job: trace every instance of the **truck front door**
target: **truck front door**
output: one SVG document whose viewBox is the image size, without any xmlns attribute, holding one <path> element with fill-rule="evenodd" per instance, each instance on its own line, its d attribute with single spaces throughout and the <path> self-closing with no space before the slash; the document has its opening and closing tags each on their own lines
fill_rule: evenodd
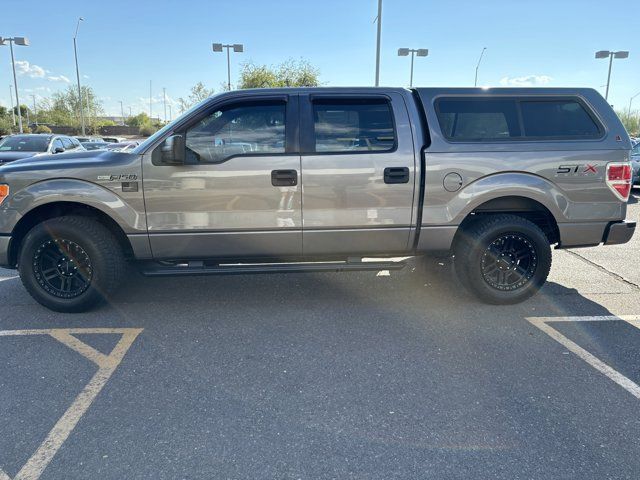
<svg viewBox="0 0 640 480">
<path fill-rule="evenodd" d="M 416 171 L 413 141 L 407 110 L 400 93 L 355 95 L 351 94 L 316 94 L 300 95 L 301 109 L 301 136 L 303 184 L 303 250 L 305 255 L 350 254 L 407 252 L 411 231 Z"/>
<path fill-rule="evenodd" d="M 145 156 L 143 178 L 149 237 L 154 258 L 182 258 L 255 257 L 281 258 L 302 255 L 300 160 L 297 143 L 297 95 L 244 95 L 216 103 L 175 132 L 185 139 L 185 165 L 162 164 L 161 144 Z"/>
</svg>

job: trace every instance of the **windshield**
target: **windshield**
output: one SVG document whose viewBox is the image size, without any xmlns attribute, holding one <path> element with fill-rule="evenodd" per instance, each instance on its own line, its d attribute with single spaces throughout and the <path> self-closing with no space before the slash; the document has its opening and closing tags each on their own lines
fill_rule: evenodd
<svg viewBox="0 0 640 480">
<path fill-rule="evenodd" d="M 632 149 L 632 155 L 640 155 L 640 143 L 637 143 Z"/>
<path fill-rule="evenodd" d="M 139 145 L 131 152 L 137 154 L 142 152 L 147 149 L 148 146 L 154 143 L 157 139 L 162 137 L 168 132 L 173 130 L 175 126 L 179 123 L 186 117 L 211 100 L 211 99 L 216 97 L 218 95 L 215 95 L 200 102 L 186 111 L 175 120 L 165 126 L 152 135 Z"/>
<path fill-rule="evenodd" d="M 13 151 L 17 152 L 21 151 L 28 152 L 46 152 L 48 147 L 49 141 L 49 137 L 29 136 L 10 136 L 1 141 L 0 142 L 0 152 L 9 151 Z"/>
</svg>

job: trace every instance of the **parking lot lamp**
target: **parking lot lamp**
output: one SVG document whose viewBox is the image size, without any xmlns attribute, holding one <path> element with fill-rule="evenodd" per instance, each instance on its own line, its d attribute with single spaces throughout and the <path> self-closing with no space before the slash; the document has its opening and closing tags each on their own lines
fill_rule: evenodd
<svg viewBox="0 0 640 480">
<path fill-rule="evenodd" d="M 603 50 L 595 53 L 595 58 L 600 59 L 609 58 L 608 76 L 607 78 L 605 98 L 608 100 L 608 96 L 610 84 L 610 80 L 612 67 L 612 63 L 614 58 L 619 59 L 623 59 L 628 58 L 630 52 L 626 51 L 613 51 Z"/>
<path fill-rule="evenodd" d="M 16 122 L 14 106 L 13 99 L 13 85 L 9 85 L 11 111 L 12 119 L 12 123 L 14 127 L 16 126 Z"/>
<path fill-rule="evenodd" d="M 630 119 L 631 115 L 631 108 L 632 102 L 639 94 L 640 96 L 640 91 L 634 95 L 630 97 L 628 109 L 628 116 Z"/>
<path fill-rule="evenodd" d="M 226 48 L 227 54 L 228 86 L 228 90 L 231 91 L 230 72 L 230 48 L 236 53 L 243 53 L 243 44 L 229 44 L 213 43 L 212 46 L 213 52 L 222 52 L 224 47 Z"/>
<path fill-rule="evenodd" d="M 428 56 L 428 49 L 420 49 L 398 48 L 398 56 L 408 56 L 411 52 L 411 57 L 410 80 L 410 87 L 412 87 L 413 78 L 414 62 L 414 56 L 416 55 L 419 57 L 424 57 Z"/>
<path fill-rule="evenodd" d="M 475 88 L 477 86 L 478 74 L 479 67 L 485 51 L 486 51 L 487 47 L 483 47 L 479 58 L 477 64 L 475 71 L 475 75 L 474 86 Z"/>
<path fill-rule="evenodd" d="M 18 116 L 19 132 L 23 134 L 23 129 L 18 90 L 16 73 L 15 66 L 15 62 L 13 48 L 13 44 L 21 46 L 29 46 L 29 40 L 25 37 L 0 37 L 0 45 L 6 45 L 7 41 L 9 43 L 11 54 L 12 66 L 14 81 L 14 85 L 15 91 Z"/>
<path fill-rule="evenodd" d="M 83 137 L 85 134 L 85 123 L 83 105 L 83 101 L 81 93 L 81 88 L 79 71 L 77 49 L 77 38 L 80 22 L 83 21 L 83 17 L 79 17 L 77 23 L 76 30 L 73 38 L 75 61 L 78 93 L 78 97 L 80 109 L 81 123 L 81 130 Z"/>
</svg>

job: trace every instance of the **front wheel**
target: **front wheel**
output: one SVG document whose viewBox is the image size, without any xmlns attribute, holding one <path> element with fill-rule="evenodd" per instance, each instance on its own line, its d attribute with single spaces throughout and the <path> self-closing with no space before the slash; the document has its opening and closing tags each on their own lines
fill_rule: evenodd
<svg viewBox="0 0 640 480">
<path fill-rule="evenodd" d="M 460 231 L 454 250 L 456 271 L 463 285 L 475 295 L 485 302 L 493 304 L 513 304 L 521 302 L 535 294 L 545 282 L 551 266 L 551 250 L 549 242 L 545 234 L 538 226 L 526 219 L 515 215 L 499 214 L 501 215 L 482 215 L 473 220 Z"/>
<path fill-rule="evenodd" d="M 110 231 L 100 223 L 92 219 L 78 216 L 64 216 L 44 221 L 32 228 L 26 236 L 21 247 L 18 262 L 18 269 L 22 283 L 34 299 L 44 306 L 52 310 L 62 312 L 80 312 L 88 310 L 103 302 L 117 289 L 124 275 L 126 264 L 121 247 Z"/>
</svg>

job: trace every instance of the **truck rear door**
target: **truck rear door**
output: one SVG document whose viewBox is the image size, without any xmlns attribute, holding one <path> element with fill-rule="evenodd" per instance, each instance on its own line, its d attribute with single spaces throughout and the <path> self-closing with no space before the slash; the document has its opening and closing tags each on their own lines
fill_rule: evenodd
<svg viewBox="0 0 640 480">
<path fill-rule="evenodd" d="M 303 221 L 303 255 L 320 255 L 406 252 L 410 238 L 416 176 L 416 165 L 409 116 L 402 97 L 399 93 L 371 94 L 349 94 L 312 93 L 300 96 L 300 127 Z"/>
</svg>

